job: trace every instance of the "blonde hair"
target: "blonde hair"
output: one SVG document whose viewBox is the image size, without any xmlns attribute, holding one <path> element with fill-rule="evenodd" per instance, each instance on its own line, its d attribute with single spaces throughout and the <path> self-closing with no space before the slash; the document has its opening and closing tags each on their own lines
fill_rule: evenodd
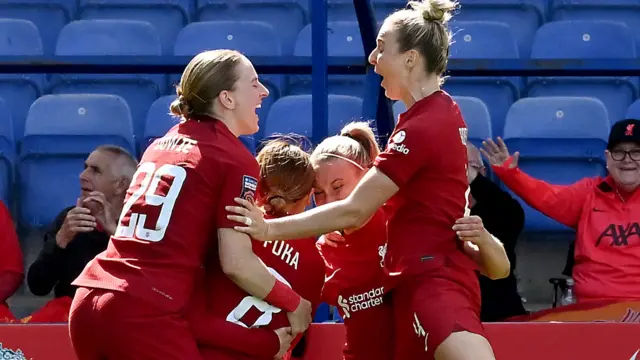
<svg viewBox="0 0 640 360">
<path fill-rule="evenodd" d="M 239 77 L 236 70 L 237 65 L 246 59 L 239 51 L 222 49 L 202 52 L 194 57 L 189 63 L 182 74 L 180 82 L 176 87 L 177 99 L 170 104 L 170 112 L 174 115 L 188 120 L 192 115 L 212 115 L 214 101 L 222 91 L 233 90 Z"/>
<path fill-rule="evenodd" d="M 418 51 L 425 60 L 427 74 L 435 74 L 440 77 L 440 82 L 445 81 L 442 77 L 447 67 L 452 35 L 448 27 L 448 22 L 452 19 L 454 11 L 458 8 L 458 2 L 454 0 L 423 0 L 419 1 L 409 1 L 407 9 L 398 10 L 387 17 L 386 21 L 391 21 L 395 28 L 400 52 L 405 52 L 414 49 Z"/>
<path fill-rule="evenodd" d="M 352 162 L 364 169 L 369 168 L 380 152 L 375 135 L 368 122 L 353 122 L 344 126 L 338 135 L 327 138 L 316 147 L 311 156 L 311 162 L 315 166 L 322 162 L 335 157 L 342 158 Z"/>
<path fill-rule="evenodd" d="M 289 203 L 293 203 L 302 199 L 311 192 L 315 177 L 315 173 L 310 160 L 310 155 L 297 144 L 293 143 L 294 139 L 286 137 L 269 141 L 258 154 L 257 158 L 260 168 L 260 198 L 273 207 L 273 213 L 277 214 L 282 213 L 285 205 Z"/>
</svg>

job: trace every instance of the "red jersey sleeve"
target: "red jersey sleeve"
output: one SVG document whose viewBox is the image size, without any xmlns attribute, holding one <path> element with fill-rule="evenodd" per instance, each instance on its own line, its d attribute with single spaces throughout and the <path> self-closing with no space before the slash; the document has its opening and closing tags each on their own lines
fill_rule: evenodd
<svg viewBox="0 0 640 360">
<path fill-rule="evenodd" d="M 431 138 L 428 133 L 425 133 L 422 125 L 414 123 L 406 123 L 401 126 L 397 127 L 389 141 L 385 150 L 378 155 L 373 164 L 393 181 L 399 187 L 403 187 L 419 169 L 429 162 L 429 156 L 432 152 L 429 145 Z"/>
<path fill-rule="evenodd" d="M 259 166 L 253 157 L 244 158 L 233 161 L 229 160 L 224 168 L 225 170 L 220 190 L 219 205 L 216 216 L 216 222 L 217 228 L 232 228 L 238 225 L 237 222 L 227 219 L 228 212 L 225 209 L 226 206 L 239 206 L 233 199 L 237 197 L 243 198 L 251 201 L 255 200 L 258 182 L 259 172 Z"/>
<path fill-rule="evenodd" d="M 533 178 L 517 168 L 510 169 L 502 166 L 492 166 L 494 171 L 508 188 L 510 189 L 532 207 L 553 219 L 569 227 L 575 228 L 578 224 L 584 203 L 586 198 L 593 188 L 593 178 L 587 178 L 579 181 L 571 185 L 552 185 L 544 181 Z"/>
<path fill-rule="evenodd" d="M 0 201 L 0 271 L 9 271 L 20 274 L 24 274 L 24 269 L 23 258 L 18 238 L 10 213 L 4 204 Z"/>
</svg>

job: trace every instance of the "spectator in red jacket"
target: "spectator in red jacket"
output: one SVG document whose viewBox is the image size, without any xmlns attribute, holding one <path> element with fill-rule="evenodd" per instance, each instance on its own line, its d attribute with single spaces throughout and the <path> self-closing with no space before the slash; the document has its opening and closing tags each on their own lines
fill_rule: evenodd
<svg viewBox="0 0 640 360">
<path fill-rule="evenodd" d="M 611 129 L 607 148 L 605 152 L 608 176 L 583 179 L 571 185 L 564 186 L 552 185 L 529 176 L 518 168 L 518 151 L 512 155 L 500 137 L 496 143 L 489 139 L 484 144 L 483 154 L 488 158 L 495 172 L 506 185 L 532 207 L 559 222 L 576 230 L 573 277 L 575 281 L 575 292 L 578 301 L 593 299 L 640 299 L 640 189 L 640 120 L 627 119 L 616 123 Z"/>
<path fill-rule="evenodd" d="M 24 272 L 23 257 L 13 222 L 10 213 L 4 204 L 0 201 L 0 322 L 9 322 L 15 320 L 13 315 L 8 308 L 7 301 L 17 290 L 21 284 L 24 277 Z"/>
</svg>

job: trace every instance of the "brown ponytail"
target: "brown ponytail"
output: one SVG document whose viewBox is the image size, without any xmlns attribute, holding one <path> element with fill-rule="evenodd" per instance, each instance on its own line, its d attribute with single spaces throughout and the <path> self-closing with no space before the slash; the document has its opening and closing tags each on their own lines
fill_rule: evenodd
<svg viewBox="0 0 640 360">
<path fill-rule="evenodd" d="M 310 161 L 310 156 L 298 144 L 292 144 L 290 138 L 280 138 L 268 142 L 258 153 L 257 158 L 260 168 L 260 201 L 271 206 L 274 214 L 281 214 L 286 205 L 297 201 L 310 194 L 315 177 L 315 173 Z"/>
</svg>

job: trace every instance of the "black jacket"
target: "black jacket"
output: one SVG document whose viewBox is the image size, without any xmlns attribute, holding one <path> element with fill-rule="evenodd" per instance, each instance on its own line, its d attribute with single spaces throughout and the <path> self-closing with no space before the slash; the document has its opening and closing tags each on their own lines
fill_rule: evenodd
<svg viewBox="0 0 640 360">
<path fill-rule="evenodd" d="M 517 239 L 524 226 L 524 211 L 518 201 L 490 180 L 479 173 L 471 184 L 471 195 L 477 202 L 471 209 L 471 214 L 479 216 L 482 220 L 486 229 L 500 240 L 504 245 L 506 252 L 511 264 L 511 273 L 506 279 L 492 280 L 480 275 L 480 282 L 482 301 L 481 320 L 486 322 L 499 321 L 512 316 L 527 314 L 517 290 L 517 282 L 513 272 L 516 266 L 516 257 L 515 250 Z"/>
<path fill-rule="evenodd" d="M 50 230 L 44 235 L 44 245 L 37 259 L 29 268 L 27 278 L 27 283 L 31 292 L 38 296 L 46 296 L 53 290 L 56 298 L 66 296 L 73 297 L 76 288 L 70 284 L 79 276 L 86 264 L 98 254 L 106 249 L 110 236 L 103 232 L 95 230 L 88 233 L 78 233 L 64 250 L 56 244 L 56 235 L 64 222 L 67 214 L 73 207 L 69 207 L 61 212 L 56 218 Z"/>
</svg>

